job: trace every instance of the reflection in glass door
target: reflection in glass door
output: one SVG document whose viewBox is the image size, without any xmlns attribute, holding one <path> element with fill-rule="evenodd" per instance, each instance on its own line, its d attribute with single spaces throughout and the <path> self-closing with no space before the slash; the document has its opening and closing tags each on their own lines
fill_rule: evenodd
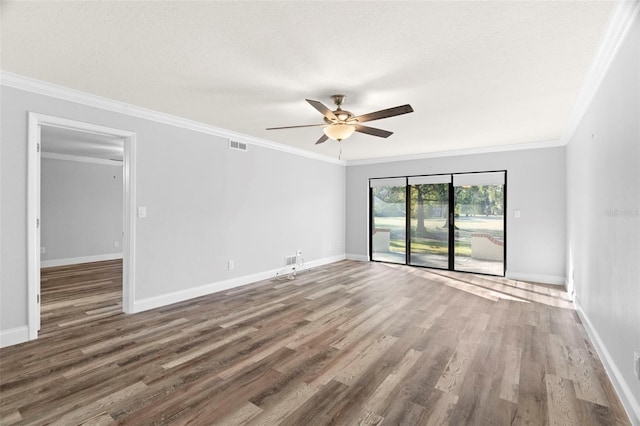
<svg viewBox="0 0 640 426">
<path fill-rule="evenodd" d="M 409 264 L 413 265 L 444 269 L 449 269 L 450 247 L 449 198 L 451 175 L 440 175 L 436 176 L 409 177 L 410 198 L 409 202 L 410 210 L 410 243 Z"/>
<path fill-rule="evenodd" d="M 505 181 L 504 172 L 481 173 L 453 175 L 454 195 L 454 270 L 496 275 L 504 275 L 504 228 L 504 185 Z"/>
<path fill-rule="evenodd" d="M 371 260 L 406 264 L 406 178 L 394 178 L 392 179 L 371 179 L 370 186 L 371 226 L 370 230 L 371 254 Z"/>
</svg>

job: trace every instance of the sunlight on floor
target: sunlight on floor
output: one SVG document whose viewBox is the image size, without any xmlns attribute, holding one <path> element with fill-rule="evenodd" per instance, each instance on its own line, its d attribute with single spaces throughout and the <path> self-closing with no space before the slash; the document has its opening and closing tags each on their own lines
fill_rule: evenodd
<svg viewBox="0 0 640 426">
<path fill-rule="evenodd" d="M 574 305 L 564 287 L 514 280 L 506 278 L 477 275 L 466 273 L 425 269 L 402 265 L 386 264 L 391 268 L 402 269 L 404 272 L 440 283 L 449 287 L 458 289 L 474 295 L 495 301 L 502 299 L 528 303 L 533 302 L 566 309 L 574 309 Z"/>
</svg>

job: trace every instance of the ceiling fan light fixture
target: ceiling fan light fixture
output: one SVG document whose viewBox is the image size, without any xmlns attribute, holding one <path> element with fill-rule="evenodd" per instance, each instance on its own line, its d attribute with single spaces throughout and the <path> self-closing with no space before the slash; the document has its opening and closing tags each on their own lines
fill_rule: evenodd
<svg viewBox="0 0 640 426">
<path fill-rule="evenodd" d="M 325 127 L 323 130 L 326 136 L 334 140 L 341 141 L 348 138 L 354 133 L 355 129 L 354 125 L 347 124 L 343 123 L 336 123 Z"/>
</svg>

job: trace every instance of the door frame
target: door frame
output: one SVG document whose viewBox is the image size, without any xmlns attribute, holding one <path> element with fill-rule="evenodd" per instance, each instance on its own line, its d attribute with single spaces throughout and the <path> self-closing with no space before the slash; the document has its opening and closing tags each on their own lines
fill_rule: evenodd
<svg viewBox="0 0 640 426">
<path fill-rule="evenodd" d="M 40 242 L 41 224 L 40 211 L 41 183 L 41 127 L 54 127 L 101 135 L 120 137 L 124 139 L 123 184 L 123 281 L 122 304 L 124 313 L 133 313 L 135 297 L 135 187 L 135 169 L 136 133 L 128 131 L 32 112 L 28 112 L 28 199 L 27 206 L 28 228 L 27 243 L 28 257 L 27 261 L 28 293 L 28 320 L 29 340 L 37 339 L 40 326 Z"/>
<path fill-rule="evenodd" d="M 405 235 L 405 265 L 430 269 L 438 269 L 456 272 L 503 277 L 507 277 L 507 213 L 508 209 L 507 204 L 508 199 L 507 194 L 508 172 L 506 169 L 496 170 L 461 172 L 439 173 L 419 175 L 375 177 L 368 178 L 368 238 L 368 255 L 369 261 L 373 261 L 385 263 L 385 260 L 373 260 L 373 239 L 374 211 L 373 188 L 370 181 L 392 179 L 405 179 L 406 190 Z M 503 196 L 503 233 L 504 237 L 503 250 L 503 262 L 502 275 L 487 274 L 478 272 L 455 270 L 455 198 L 453 176 L 461 175 L 486 174 L 487 173 L 504 173 Z M 410 190 L 409 179 L 416 177 L 443 176 L 445 175 L 451 176 L 451 181 L 449 185 L 449 260 L 447 269 L 418 265 L 414 265 L 409 262 L 410 258 Z"/>
</svg>

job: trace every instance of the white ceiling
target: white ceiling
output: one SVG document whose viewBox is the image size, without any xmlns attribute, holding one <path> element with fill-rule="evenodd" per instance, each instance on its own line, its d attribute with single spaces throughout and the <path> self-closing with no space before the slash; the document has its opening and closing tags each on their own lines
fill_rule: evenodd
<svg viewBox="0 0 640 426">
<path fill-rule="evenodd" d="M 344 159 L 353 160 L 549 141 L 560 139 L 615 3 L 611 2 L 501 1 L 452 2 L 400 1 L 331 1 L 69 2 L 2 2 L 2 42 L 1 65 L 3 70 L 334 157 L 338 155 L 338 142 L 313 145 L 322 134 L 320 128 L 266 131 L 266 127 L 321 123 L 321 115 L 303 100 L 308 97 L 331 105 L 330 94 L 341 93 L 348 95 L 344 108 L 358 115 L 410 102 L 415 113 L 368 123 L 396 133 L 386 140 L 358 133 L 342 143 Z"/>
</svg>

